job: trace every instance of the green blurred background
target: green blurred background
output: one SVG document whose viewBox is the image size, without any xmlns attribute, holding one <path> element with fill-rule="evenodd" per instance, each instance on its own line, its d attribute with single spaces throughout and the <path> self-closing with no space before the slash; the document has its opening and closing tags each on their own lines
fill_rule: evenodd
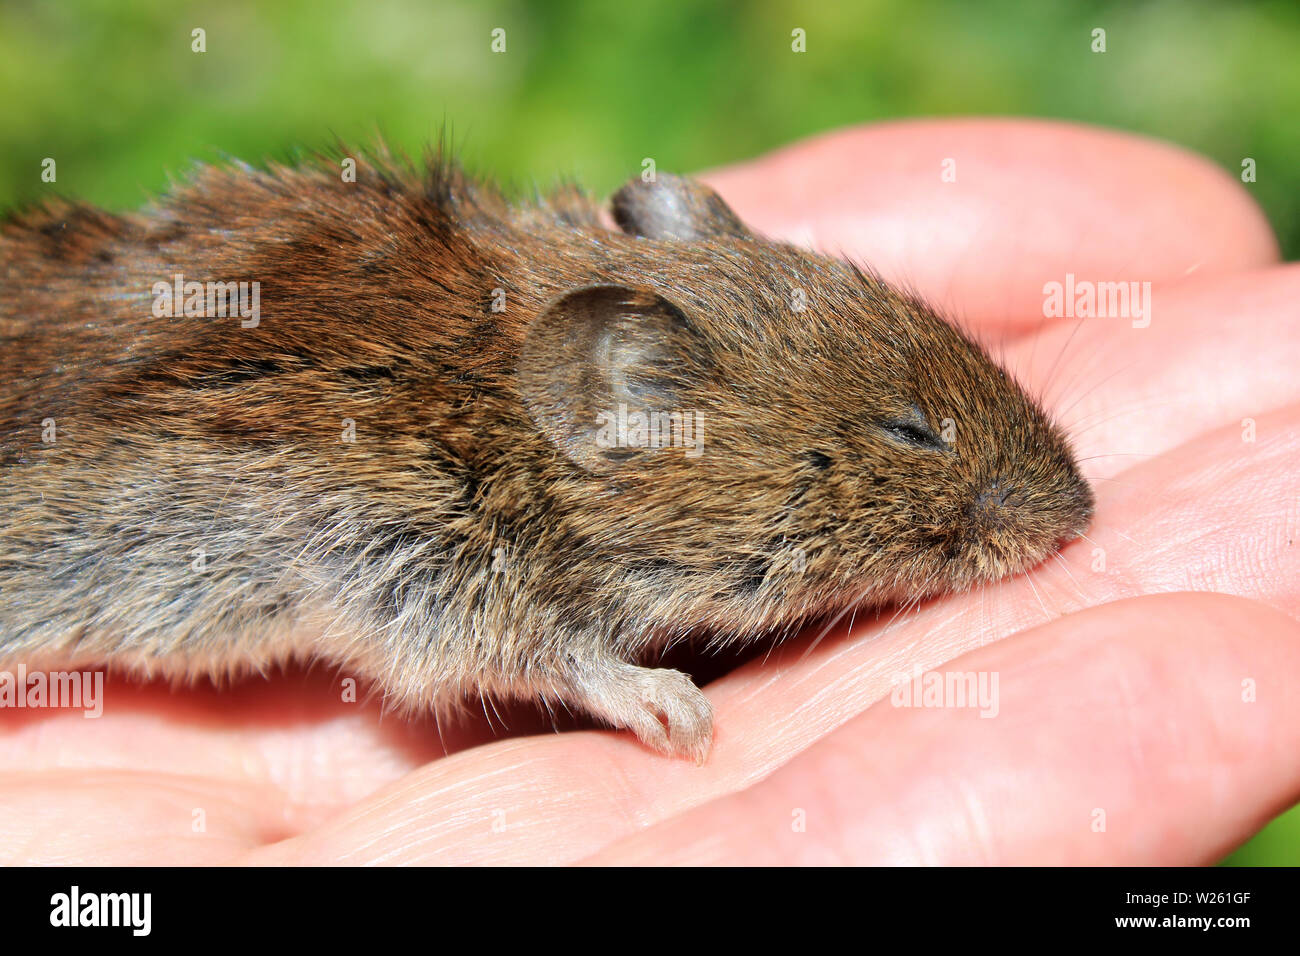
<svg viewBox="0 0 1300 956">
<path fill-rule="evenodd" d="M 379 134 L 415 154 L 448 122 L 467 165 L 521 185 L 571 175 L 602 195 L 639 170 L 642 157 L 654 156 L 661 169 L 687 171 L 743 159 L 803 136 L 850 123 L 917 115 L 1002 114 L 1064 118 L 1146 133 L 1201 151 L 1238 176 L 1243 156 L 1258 161 L 1258 182 L 1249 185 L 1279 234 L 1287 259 L 1300 258 L 1300 2 L 1273 2 L 868 0 L 849 3 L 518 2 L 455 0 L 297 0 L 184 4 L 164 0 L 6 1 L 0 8 L 0 209 L 56 190 L 117 208 L 134 208 L 197 160 L 290 158 L 294 147 L 327 146 L 336 136 L 363 144 Z M 1300 812 L 1293 810 L 1230 858 L 1230 863 L 1300 863 Z M 57 187 L 39 181 L 43 157 L 57 158 Z M 1106 29 L 1107 53 L 1091 53 L 1091 30 Z M 791 53 L 791 30 L 806 30 L 807 53 Z M 206 29 L 206 53 L 191 52 L 191 30 Z M 490 32 L 506 29 L 506 53 L 490 51 Z"/>
</svg>

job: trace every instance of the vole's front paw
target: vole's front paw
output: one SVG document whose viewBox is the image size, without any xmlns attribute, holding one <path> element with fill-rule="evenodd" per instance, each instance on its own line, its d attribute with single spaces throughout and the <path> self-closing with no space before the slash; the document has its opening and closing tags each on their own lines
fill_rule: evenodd
<svg viewBox="0 0 1300 956">
<path fill-rule="evenodd" d="M 707 698 L 688 676 L 679 671 L 665 668 L 647 668 L 621 662 L 610 662 L 583 677 L 580 683 L 581 698 L 579 702 L 595 715 L 619 727 L 632 730 L 643 743 L 665 754 L 692 759 L 698 764 L 705 762 L 711 746 L 713 725 L 712 708 Z"/>
</svg>

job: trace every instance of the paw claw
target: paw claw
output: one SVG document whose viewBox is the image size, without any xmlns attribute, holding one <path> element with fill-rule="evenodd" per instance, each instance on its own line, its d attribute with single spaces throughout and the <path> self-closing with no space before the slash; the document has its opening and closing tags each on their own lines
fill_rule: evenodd
<svg viewBox="0 0 1300 956">
<path fill-rule="evenodd" d="M 632 730 L 644 744 L 662 753 L 693 760 L 698 766 L 705 762 L 711 748 L 713 725 L 712 708 L 706 696 L 684 673 L 666 668 L 647 668 L 621 663 L 601 673 L 598 679 L 584 682 L 582 704 L 595 714 L 620 727 Z"/>
</svg>

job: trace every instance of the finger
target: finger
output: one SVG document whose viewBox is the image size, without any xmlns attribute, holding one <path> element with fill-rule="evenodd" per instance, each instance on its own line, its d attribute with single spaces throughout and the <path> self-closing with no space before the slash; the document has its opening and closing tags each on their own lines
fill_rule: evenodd
<svg viewBox="0 0 1300 956">
<path fill-rule="evenodd" d="M 1008 346 L 1004 363 L 1038 395 L 1070 434 L 1088 477 L 1102 480 L 1218 426 L 1252 420 L 1273 409 L 1300 401 L 1300 337 L 1295 334 L 1300 298 L 1300 265 L 1284 266 L 1157 287 L 1153 292 L 1149 326 L 1123 319 L 1087 321 L 1045 329 L 1041 335 Z"/>
<path fill-rule="evenodd" d="M 1300 677 L 1300 625 L 1278 611 L 1250 601 L 1211 594 L 1177 594 L 1131 599 L 1072 615 L 952 662 L 947 671 L 997 677 L 996 715 L 986 720 L 973 708 L 899 706 L 882 701 L 755 786 L 638 833 L 592 858 L 597 863 L 778 864 L 812 863 L 1181 865 L 1214 862 L 1300 796 L 1300 696 L 1291 691 Z"/>
<path fill-rule="evenodd" d="M 266 811 L 279 802 L 273 787 L 251 783 L 235 786 L 186 775 L 71 768 L 30 774 L 7 773 L 0 788 L 0 865 L 80 865 L 107 866 L 222 864 L 248 848 L 281 839 L 290 825 Z"/>
<path fill-rule="evenodd" d="M 1044 323 L 1044 284 L 1064 281 L 1068 273 L 1090 281 L 1169 281 L 1192 273 L 1209 274 L 1239 271 L 1276 262 L 1279 250 L 1269 225 L 1241 183 L 1204 158 L 1171 145 L 1125 133 L 1058 122 L 1004 119 L 966 119 L 901 122 L 855 127 L 806 140 L 759 159 L 704 175 L 750 225 L 763 233 L 865 261 L 891 281 L 914 288 L 937 307 L 973 325 L 990 329 L 1024 329 Z"/>
<path fill-rule="evenodd" d="M 439 756 L 438 736 L 430 721 L 381 720 L 376 702 L 343 702 L 336 682 L 320 674 L 291 674 L 237 682 L 225 687 L 198 686 L 179 691 L 161 682 L 143 684 L 113 676 L 101 686 L 92 709 L 3 709 L 0 720 L 0 845 L 44 853 L 84 846 L 89 862 L 97 849 L 107 853 L 99 862 L 141 862 L 123 842 L 123 833 L 158 850 L 157 861 L 207 861 L 317 826 L 382 785 Z M 160 788 L 156 798 L 143 796 L 155 783 Z M 83 813 L 86 802 L 94 801 L 97 812 Z M 76 834 L 81 843 L 68 844 L 68 834 Z"/>
</svg>

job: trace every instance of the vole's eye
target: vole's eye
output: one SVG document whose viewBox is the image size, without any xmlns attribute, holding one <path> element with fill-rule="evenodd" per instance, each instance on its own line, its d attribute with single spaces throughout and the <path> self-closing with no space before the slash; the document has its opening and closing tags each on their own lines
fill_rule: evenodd
<svg viewBox="0 0 1300 956">
<path fill-rule="evenodd" d="M 879 426 L 893 439 L 911 447 L 930 450 L 946 451 L 948 446 L 945 442 L 926 425 L 917 423 L 913 421 L 892 421 L 883 423 Z"/>
</svg>

